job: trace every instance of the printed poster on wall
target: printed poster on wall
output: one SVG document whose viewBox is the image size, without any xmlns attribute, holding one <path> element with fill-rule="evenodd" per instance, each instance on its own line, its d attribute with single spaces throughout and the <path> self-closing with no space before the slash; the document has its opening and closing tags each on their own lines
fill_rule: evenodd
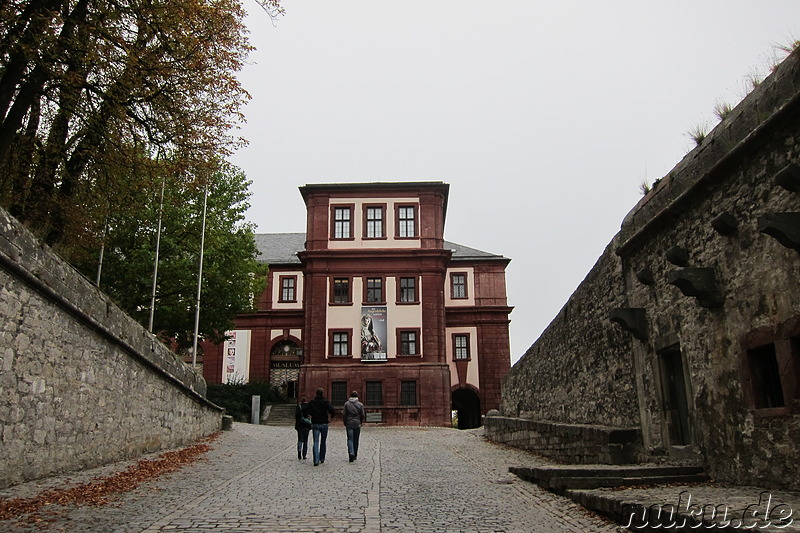
<svg viewBox="0 0 800 533">
<path fill-rule="evenodd" d="M 387 361 L 387 308 L 383 306 L 381 307 L 362 307 L 361 318 L 361 360 L 383 362 Z"/>
<path fill-rule="evenodd" d="M 223 358 L 222 383 L 247 383 L 249 378 L 250 334 L 250 330 L 234 330 L 232 331 L 225 331 L 226 339 L 223 343 Z"/>
</svg>

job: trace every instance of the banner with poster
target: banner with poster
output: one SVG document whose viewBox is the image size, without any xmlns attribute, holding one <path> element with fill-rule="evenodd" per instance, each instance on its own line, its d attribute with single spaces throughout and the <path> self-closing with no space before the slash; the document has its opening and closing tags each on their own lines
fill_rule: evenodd
<svg viewBox="0 0 800 533">
<path fill-rule="evenodd" d="M 226 339 L 223 343 L 223 356 L 222 383 L 247 383 L 249 378 L 250 338 L 250 330 L 233 330 L 225 332 Z"/>
<path fill-rule="evenodd" d="M 387 362 L 387 308 L 383 306 L 381 307 L 362 307 L 361 314 L 360 334 L 361 344 L 361 360 L 367 362 Z"/>
</svg>

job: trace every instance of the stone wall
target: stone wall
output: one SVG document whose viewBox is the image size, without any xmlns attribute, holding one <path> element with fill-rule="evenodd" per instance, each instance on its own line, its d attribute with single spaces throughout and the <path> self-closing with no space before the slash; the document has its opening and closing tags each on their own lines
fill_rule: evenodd
<svg viewBox="0 0 800 533">
<path fill-rule="evenodd" d="M 205 399 L 205 381 L 53 252 L 37 242 L 30 233 L 4 211 L 0 212 L 0 395 L 0 488 L 62 472 L 87 468 L 185 444 L 220 430 L 222 410 Z"/>
<path fill-rule="evenodd" d="M 661 357 L 665 350 L 679 351 L 687 382 L 683 391 L 688 400 L 688 428 L 691 445 L 717 480 L 797 488 L 800 477 L 800 389 L 796 386 L 800 370 L 800 257 L 797 242 L 779 241 L 767 227 L 774 214 L 800 213 L 800 169 L 791 170 L 800 160 L 800 61 L 795 53 L 762 86 L 752 93 L 628 215 L 622 225 L 618 253 L 624 265 L 627 307 L 642 310 L 648 331 L 646 340 L 633 341 L 633 353 L 640 378 L 642 433 L 646 450 L 674 455 L 677 440 L 670 433 L 674 415 L 664 408 L 666 370 Z M 750 366 L 748 349 L 775 344 L 784 406 L 772 409 L 756 405 L 752 397 L 755 377 Z M 789 217 L 790 229 L 800 230 L 800 218 Z"/>
<path fill-rule="evenodd" d="M 574 424 L 593 424 L 631 429 L 638 426 L 638 411 L 632 362 L 630 337 L 609 321 L 609 308 L 622 306 L 624 302 L 620 261 L 614 253 L 613 246 L 609 245 L 592 269 L 554 320 L 503 380 L 501 411 L 504 415 Z"/>
<path fill-rule="evenodd" d="M 485 432 L 492 440 L 534 452 L 568 464 L 628 464 L 637 462 L 639 458 L 641 439 L 637 428 L 626 429 L 596 425 L 568 424 L 516 418 L 487 415 L 484 419 Z"/>
<path fill-rule="evenodd" d="M 800 331 L 800 51 L 791 55 L 689 154 L 625 217 L 620 232 L 555 320 L 504 380 L 502 415 L 552 421 L 641 428 L 642 460 L 691 459 L 701 462 L 716 480 L 797 489 L 800 484 Z"/>
</svg>

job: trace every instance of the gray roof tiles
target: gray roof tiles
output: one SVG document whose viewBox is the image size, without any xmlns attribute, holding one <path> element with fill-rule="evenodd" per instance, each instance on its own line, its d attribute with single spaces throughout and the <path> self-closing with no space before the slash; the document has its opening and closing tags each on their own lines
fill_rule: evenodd
<svg viewBox="0 0 800 533">
<path fill-rule="evenodd" d="M 272 233 L 270 234 L 254 234 L 255 242 L 260 254 L 257 260 L 270 264 L 300 264 L 300 261 L 296 254 L 305 249 L 305 233 Z"/>
<path fill-rule="evenodd" d="M 255 243 L 260 253 L 258 261 L 270 264 L 283 264 L 288 265 L 301 263 L 296 253 L 305 250 L 305 233 L 270 233 L 268 234 L 255 234 Z M 444 241 L 443 248 L 453 251 L 453 260 L 472 260 L 505 259 L 502 255 L 494 254 L 447 241 Z"/>
</svg>

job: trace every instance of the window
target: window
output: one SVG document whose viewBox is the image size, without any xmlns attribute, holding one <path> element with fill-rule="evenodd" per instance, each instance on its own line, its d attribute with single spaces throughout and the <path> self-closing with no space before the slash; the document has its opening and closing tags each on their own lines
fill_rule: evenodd
<svg viewBox="0 0 800 533">
<path fill-rule="evenodd" d="M 335 381 L 331 383 L 331 391 L 330 400 L 333 405 L 338 406 L 343 405 L 348 399 L 347 386 L 347 382 L 341 381 Z"/>
<path fill-rule="evenodd" d="M 466 360 L 470 359 L 469 346 L 469 334 L 454 334 L 453 337 L 454 359 L 457 360 Z"/>
<path fill-rule="evenodd" d="M 335 206 L 333 209 L 333 228 L 332 237 L 335 239 L 352 239 L 352 208 L 348 206 Z"/>
<path fill-rule="evenodd" d="M 351 303 L 350 280 L 349 278 L 333 278 L 333 286 L 332 303 Z"/>
<path fill-rule="evenodd" d="M 747 358 L 750 374 L 754 405 L 755 409 L 781 407 L 785 406 L 777 358 L 774 343 L 747 350 Z"/>
<path fill-rule="evenodd" d="M 351 354 L 350 344 L 351 332 L 349 331 L 332 331 L 330 335 L 331 342 L 330 352 L 331 356 L 350 356 Z"/>
<path fill-rule="evenodd" d="M 745 399 L 749 407 L 758 417 L 783 416 L 796 412 L 795 405 L 800 397 L 800 315 L 795 315 L 783 323 L 761 327 L 751 331 L 743 337 L 740 364 Z"/>
<path fill-rule="evenodd" d="M 384 238 L 384 208 L 381 206 L 367 206 L 365 209 L 365 238 Z"/>
<path fill-rule="evenodd" d="M 413 303 L 418 301 L 416 286 L 416 278 L 412 277 L 401 277 L 399 285 L 399 301 L 403 303 Z"/>
<path fill-rule="evenodd" d="M 399 355 L 416 355 L 419 353 L 418 346 L 418 330 L 399 330 L 399 346 L 400 348 Z"/>
<path fill-rule="evenodd" d="M 367 278 L 365 301 L 371 303 L 384 302 L 382 278 Z"/>
<path fill-rule="evenodd" d="M 466 281 L 467 277 L 465 273 L 451 273 L 451 294 L 453 299 L 463 299 L 467 298 L 467 294 Z"/>
<path fill-rule="evenodd" d="M 366 391 L 365 406 L 378 406 L 383 405 L 382 386 L 382 382 L 378 381 L 367 381 L 366 384 Z"/>
<path fill-rule="evenodd" d="M 416 237 L 416 211 L 415 206 L 397 206 L 397 236 L 401 238 L 409 238 Z"/>
<path fill-rule="evenodd" d="M 400 405 L 409 406 L 413 406 L 417 405 L 416 389 L 417 381 L 401 381 L 400 400 Z"/>
<path fill-rule="evenodd" d="M 281 287 L 280 302 L 296 302 L 295 292 L 296 276 L 281 276 L 280 279 Z"/>
</svg>

